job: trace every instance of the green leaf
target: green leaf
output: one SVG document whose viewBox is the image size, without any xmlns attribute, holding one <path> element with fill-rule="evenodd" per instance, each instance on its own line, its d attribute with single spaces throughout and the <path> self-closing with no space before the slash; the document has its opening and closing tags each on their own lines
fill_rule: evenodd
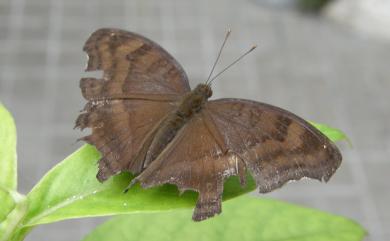
<svg viewBox="0 0 390 241">
<path fill-rule="evenodd" d="M 192 208 L 195 203 L 197 195 L 191 191 L 187 191 L 181 197 L 175 185 L 166 185 L 159 187 L 144 190 L 138 184 L 130 189 L 128 193 L 124 194 L 123 191 L 130 181 L 132 177 L 126 173 L 121 174 L 114 177 L 102 184 L 96 180 L 97 166 L 96 164 L 100 156 L 98 151 L 94 147 L 89 145 L 85 145 L 52 169 L 45 176 L 33 189 L 27 196 L 29 203 L 29 211 L 26 216 L 23 223 L 23 227 L 33 226 L 38 224 L 49 223 L 66 219 L 84 217 L 109 215 L 138 212 L 146 212 L 168 210 L 182 208 Z M 242 189 L 239 185 L 238 179 L 235 177 L 228 180 L 225 184 L 226 191 L 224 194 L 224 199 L 229 199 L 255 189 L 255 184 L 251 178 L 246 188 Z"/>
<path fill-rule="evenodd" d="M 24 196 L 15 191 L 17 187 L 17 165 L 16 142 L 16 127 L 13 118 L 4 106 L 0 102 L 0 240 L 10 240 L 25 214 L 27 207 Z"/>
<path fill-rule="evenodd" d="M 350 144 L 351 144 L 350 140 L 348 138 L 345 133 L 338 129 L 330 127 L 330 126 L 313 122 L 310 121 L 309 123 L 313 125 L 315 127 L 325 135 L 331 140 L 334 142 L 339 141 L 345 140 Z"/>
<path fill-rule="evenodd" d="M 12 210 L 15 206 L 16 205 L 13 199 L 8 190 L 5 189 L 0 187 L 0 203 L 1 201 L 0 210 L 0 224 L 5 220 L 7 216 Z"/>
<path fill-rule="evenodd" d="M 11 190 L 15 190 L 17 186 L 17 166 L 16 143 L 16 128 L 13 119 L 11 115 L 4 106 L 0 102 L 0 186 L 6 189 Z"/>
<path fill-rule="evenodd" d="M 248 240 L 267 241 L 358 241 L 363 239 L 365 232 L 360 225 L 348 219 L 312 209 L 305 208 L 274 200 L 262 199 L 245 196 L 224 203 L 222 214 L 214 218 L 198 223 L 191 221 L 191 210 L 178 210 L 171 212 L 125 215 L 116 217 L 101 225 L 86 237 L 82 241 L 103 241 L 107 240 L 126 241 L 146 240 L 150 241 L 167 240 L 174 241 L 178 240 L 227 241 Z"/>
</svg>

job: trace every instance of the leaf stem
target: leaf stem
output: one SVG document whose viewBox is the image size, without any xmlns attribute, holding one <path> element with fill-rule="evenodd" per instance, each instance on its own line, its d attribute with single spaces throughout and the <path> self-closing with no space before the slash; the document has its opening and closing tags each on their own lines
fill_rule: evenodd
<svg viewBox="0 0 390 241">
<path fill-rule="evenodd" d="M 17 192 L 7 190 L 12 198 L 13 198 L 16 205 L 12 211 L 8 214 L 6 218 L 0 225 L 0 241 L 4 241 L 15 240 L 11 237 L 13 237 L 19 232 L 20 228 L 20 224 L 27 212 L 28 206 L 27 200 L 25 196 Z"/>
<path fill-rule="evenodd" d="M 75 202 L 85 198 L 89 196 L 94 195 L 100 192 L 105 190 L 106 189 L 102 189 L 98 190 L 95 190 L 91 192 L 81 195 L 74 195 L 75 198 L 69 198 L 64 201 L 61 202 L 37 215 L 26 221 L 21 225 L 24 227 L 31 227 L 35 225 L 37 225 L 33 223 L 39 222 L 40 219 L 44 218 L 49 215 L 62 208 L 72 204 Z"/>
</svg>

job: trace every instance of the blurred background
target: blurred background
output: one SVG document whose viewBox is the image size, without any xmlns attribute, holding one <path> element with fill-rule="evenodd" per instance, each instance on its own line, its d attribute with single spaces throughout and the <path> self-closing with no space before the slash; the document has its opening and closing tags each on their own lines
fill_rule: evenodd
<svg viewBox="0 0 390 241">
<path fill-rule="evenodd" d="M 50 168 L 82 145 L 75 140 L 83 134 L 73 128 L 74 122 L 84 103 L 79 88 L 79 78 L 88 75 L 83 72 L 87 57 L 81 50 L 84 42 L 92 32 L 101 27 L 116 27 L 140 33 L 158 42 L 182 63 L 190 79 L 192 87 L 206 79 L 226 30 L 231 27 L 232 33 L 224 51 L 219 69 L 246 50 L 253 44 L 258 44 L 258 49 L 214 82 L 214 98 L 227 97 L 247 98 L 269 103 L 289 110 L 306 119 L 328 124 L 343 129 L 353 142 L 353 149 L 344 143 L 339 143 L 344 159 L 342 165 L 328 184 L 305 180 L 290 184 L 266 196 L 283 200 L 349 217 L 359 222 L 368 229 L 369 235 L 366 240 L 375 241 L 390 240 L 390 196 L 388 180 L 390 168 L 390 103 L 389 99 L 390 81 L 390 5 L 388 0 L 241 0 L 199 0 L 195 1 L 181 0 L 107 0 L 0 0 L 0 99 L 14 115 L 18 130 L 19 189 L 26 194 Z M 66 221 L 39 227 L 28 236 L 27 241 L 48 240 L 59 241 L 78 240 L 106 218 L 87 219 Z"/>
</svg>

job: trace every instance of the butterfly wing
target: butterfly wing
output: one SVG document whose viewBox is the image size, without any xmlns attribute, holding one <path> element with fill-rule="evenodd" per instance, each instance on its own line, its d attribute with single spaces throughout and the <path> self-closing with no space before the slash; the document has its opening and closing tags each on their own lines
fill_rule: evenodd
<svg viewBox="0 0 390 241">
<path fill-rule="evenodd" d="M 157 44 L 146 38 L 137 34 L 117 29 L 101 29 L 94 32 L 85 43 L 83 50 L 87 53 L 89 58 L 86 71 L 103 70 L 103 79 L 83 78 L 80 83 L 84 97 L 89 100 L 94 99 L 99 99 L 130 98 L 142 95 L 143 98 L 157 98 L 161 95 L 175 96 L 184 94 L 190 90 L 188 79 L 183 69 L 177 61 L 167 52 Z"/>
<path fill-rule="evenodd" d="M 314 178 L 320 180 L 328 180 L 340 164 L 341 156 L 336 146 L 326 137 L 304 120 L 289 112 L 269 105 L 246 100 L 230 99 L 223 99 L 208 102 L 199 115 L 194 116 L 169 145 L 163 153 L 143 172 L 136 178 L 144 188 L 169 183 L 177 185 L 180 190 L 190 189 L 199 192 L 199 198 L 192 218 L 197 221 L 205 219 L 221 212 L 221 200 L 224 180 L 231 175 L 238 175 L 243 185 L 245 181 L 245 174 L 247 169 L 252 174 L 261 192 L 268 192 L 281 186 L 289 180 L 297 180 L 303 177 Z"/>
<path fill-rule="evenodd" d="M 266 104 L 248 100 L 236 99 L 222 99 L 218 100 L 207 102 L 207 109 L 218 130 L 222 135 L 229 150 L 240 156 L 255 179 L 260 192 L 269 192 L 281 186 L 290 180 L 298 180 L 304 177 L 328 181 L 340 164 L 342 157 L 338 149 L 327 137 L 306 121 L 290 112 L 277 107 Z"/>
<path fill-rule="evenodd" d="M 142 171 L 143 156 L 146 152 L 147 145 L 152 139 L 158 125 L 175 106 L 182 95 L 190 90 L 187 77 L 181 66 L 163 49 L 155 43 L 137 34 L 115 29 L 100 29 L 93 33 L 86 42 L 84 48 L 88 55 L 87 71 L 103 70 L 103 78 L 81 78 L 80 85 L 84 98 L 89 101 L 76 121 L 76 126 L 81 129 L 92 128 L 92 134 L 81 139 L 95 146 L 103 154 L 99 164 L 99 171 L 97 178 L 102 181 L 119 172 L 126 170 L 136 174 Z"/>
<path fill-rule="evenodd" d="M 172 141 L 160 155 L 138 176 L 132 182 L 139 181 L 144 188 L 161 185 L 167 183 L 177 185 L 180 191 L 191 190 L 199 192 L 198 201 L 194 212 L 193 219 L 197 221 L 203 220 L 221 212 L 221 202 L 224 180 L 229 176 L 238 174 L 240 169 L 243 174 L 244 163 L 233 153 L 224 153 L 223 150 L 210 132 L 208 124 L 202 114 L 193 117 L 178 133 Z"/>
</svg>

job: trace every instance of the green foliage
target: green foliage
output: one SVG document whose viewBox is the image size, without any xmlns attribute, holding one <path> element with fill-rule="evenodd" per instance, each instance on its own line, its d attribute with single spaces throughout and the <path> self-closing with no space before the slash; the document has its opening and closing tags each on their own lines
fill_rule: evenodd
<svg viewBox="0 0 390 241">
<path fill-rule="evenodd" d="M 157 241 L 169 240 L 174 241 L 179 240 L 228 241 L 245 240 L 268 241 L 272 240 L 285 241 L 352 241 L 361 240 L 365 235 L 365 231 L 356 223 L 345 218 L 310 209 L 297 206 L 278 201 L 245 196 L 224 203 L 224 210 L 222 214 L 214 218 L 198 223 L 191 221 L 191 210 L 185 210 L 155 213 L 126 215 L 116 217 L 100 226 L 87 236 L 83 241 L 103 241 L 107 240 L 126 241 L 136 241 L 140 240 Z"/>
<path fill-rule="evenodd" d="M 15 203 L 11 195 L 10 195 L 8 190 L 2 189 L 0 187 L 0 198 L 1 202 L 0 209 L 0 223 L 7 217 L 8 213 L 12 211 L 12 210 L 15 206 Z"/>
<path fill-rule="evenodd" d="M 351 145 L 351 141 L 348 138 L 345 133 L 338 129 L 330 127 L 330 126 L 323 124 L 316 123 L 314 122 L 310 122 L 311 124 L 324 134 L 331 140 L 334 142 L 339 141 L 345 140 L 346 141 Z"/>
<path fill-rule="evenodd" d="M 11 240 L 16 241 L 16 235 L 18 235 L 21 224 L 22 221 L 27 211 L 28 207 L 28 203 L 24 195 L 22 195 L 14 191 L 12 191 L 9 193 L 12 198 L 14 203 L 13 208 L 7 215 L 5 219 L 1 221 L 0 226 L 0 240 L 3 241 L 7 241 Z"/>
<path fill-rule="evenodd" d="M 17 166 L 16 143 L 16 129 L 13 118 L 4 106 L 0 102 L 0 240 L 9 240 L 15 230 L 19 224 L 25 213 L 26 209 L 26 205 L 24 196 L 14 191 L 17 186 Z"/>
<path fill-rule="evenodd" d="M 194 207 L 197 196 L 195 192 L 188 191 L 180 196 L 175 186 L 166 185 L 145 190 L 138 185 L 134 186 L 126 195 L 122 193 L 132 177 L 128 172 L 115 176 L 103 184 L 99 183 L 96 179 L 97 168 L 96 164 L 100 157 L 99 153 L 93 146 L 85 145 L 61 162 L 48 172 L 26 197 L 16 192 L 16 131 L 12 117 L 4 107 L 0 104 L 0 241 L 10 240 L 15 241 L 23 240 L 32 228 L 38 225 L 73 218 L 122 214 L 138 214 L 134 216 L 122 217 L 128 221 L 133 217 L 141 220 L 154 219 L 153 215 L 168 215 L 166 221 L 171 220 L 169 215 L 181 215 L 184 222 L 173 222 L 165 227 L 176 229 L 178 224 L 188 225 L 191 216 L 188 210 L 180 210 Z M 223 221 L 217 221 L 233 215 L 239 221 L 242 214 L 234 211 L 238 210 L 238 202 L 249 212 L 257 213 L 259 221 L 256 225 L 262 225 L 265 219 L 269 219 L 272 213 L 272 220 L 278 220 L 286 226 L 279 226 L 287 235 L 294 234 L 289 231 L 306 232 L 311 230 L 292 224 L 296 221 L 291 220 L 287 213 L 307 212 L 307 218 L 312 215 L 309 210 L 273 201 L 254 201 L 243 199 L 239 199 L 224 206 L 224 210 L 229 209 L 233 211 L 200 224 L 196 224 L 199 228 L 217 224 L 216 228 L 222 236 Z M 255 189 L 255 182 L 250 178 L 246 188 L 241 188 L 236 177 L 232 177 L 225 183 L 224 200 L 236 197 Z M 338 130 L 322 125 L 315 125 L 334 141 L 345 139 L 345 135 Z M 323 214 L 317 217 L 328 217 L 330 223 L 337 219 L 345 221 L 339 223 L 339 230 L 351 231 L 355 224 L 347 220 L 329 215 Z M 239 226 L 242 230 L 232 226 L 236 233 L 244 231 L 243 235 L 251 235 L 249 229 Z M 318 229 L 312 230 L 320 230 L 327 223 L 317 221 Z M 355 234 L 360 237 L 362 230 L 356 229 Z M 172 211 L 159 214 L 155 212 L 171 210 Z M 316 214 L 309 220 L 317 220 Z M 261 232 L 270 232 L 275 229 L 264 230 Z M 280 213 L 279 210 L 286 210 L 286 213 Z M 348 240 L 359 240 L 357 239 L 344 239 Z"/>
<path fill-rule="evenodd" d="M 8 190 L 15 190 L 17 185 L 17 167 L 16 144 L 16 129 L 13 118 L 4 106 L 0 102 L 0 168 L 0 187 L 4 188 Z"/>
</svg>

